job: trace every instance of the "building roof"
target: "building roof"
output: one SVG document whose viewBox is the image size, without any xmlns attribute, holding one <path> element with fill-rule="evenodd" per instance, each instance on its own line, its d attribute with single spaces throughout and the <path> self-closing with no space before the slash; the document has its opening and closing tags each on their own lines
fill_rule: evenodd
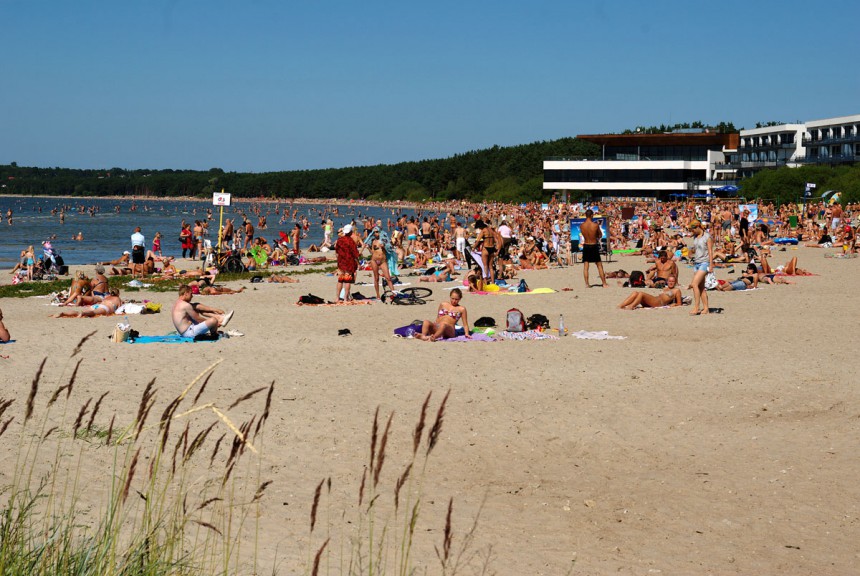
<svg viewBox="0 0 860 576">
<path fill-rule="evenodd" d="M 602 146 L 718 146 L 733 149 L 737 147 L 739 140 L 739 133 L 700 132 L 698 133 L 669 133 L 647 134 L 611 134 L 589 135 L 578 135 L 577 138 Z"/>
</svg>

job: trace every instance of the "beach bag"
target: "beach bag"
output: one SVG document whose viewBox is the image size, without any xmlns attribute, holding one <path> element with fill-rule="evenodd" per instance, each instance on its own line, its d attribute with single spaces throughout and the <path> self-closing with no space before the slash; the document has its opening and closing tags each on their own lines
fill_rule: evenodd
<svg viewBox="0 0 860 576">
<path fill-rule="evenodd" d="M 526 328 L 525 318 L 522 312 L 519 309 L 513 308 L 507 311 L 506 318 L 506 330 L 509 332 L 524 332 Z"/>
<path fill-rule="evenodd" d="M 529 288 L 525 280 L 526 279 L 521 279 L 515 291 L 519 293 L 522 293 L 529 292 Z"/>
<path fill-rule="evenodd" d="M 125 342 L 129 340 L 130 332 L 130 326 L 126 324 L 117 324 L 113 331 L 111 338 L 111 342 L 118 343 Z"/>
<path fill-rule="evenodd" d="M 478 327 L 496 327 L 496 321 L 491 317 L 486 317 L 486 316 L 477 319 L 473 324 L 473 326 Z"/>
<path fill-rule="evenodd" d="M 304 295 L 299 298 L 299 304 L 305 304 L 316 305 L 325 304 L 325 300 L 320 297 L 310 294 Z"/>
<path fill-rule="evenodd" d="M 409 324 L 399 328 L 394 329 L 394 334 L 396 337 L 407 338 L 413 337 L 416 332 L 420 335 L 423 324 L 422 320 L 414 320 Z"/>
<path fill-rule="evenodd" d="M 527 327 L 531 330 L 539 329 L 540 328 L 545 329 L 549 329 L 550 325 L 547 317 L 541 314 L 534 314 L 528 318 Z"/>
<path fill-rule="evenodd" d="M 645 277 L 642 271 L 634 271 L 630 272 L 629 281 L 629 287 L 645 287 Z"/>
<path fill-rule="evenodd" d="M 716 278 L 714 272 L 708 272 L 705 277 L 704 285 L 706 290 L 713 290 L 717 288 L 718 283 Z"/>
</svg>

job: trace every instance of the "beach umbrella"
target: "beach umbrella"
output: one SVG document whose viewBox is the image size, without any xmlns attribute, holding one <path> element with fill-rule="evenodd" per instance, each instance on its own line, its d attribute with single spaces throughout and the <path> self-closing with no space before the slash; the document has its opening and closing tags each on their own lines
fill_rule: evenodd
<svg viewBox="0 0 860 576">
<path fill-rule="evenodd" d="M 739 191 L 740 189 L 739 187 L 732 185 L 723 185 L 725 186 L 718 187 L 714 189 L 714 191 L 719 192 L 735 193 Z"/>
<path fill-rule="evenodd" d="M 755 220 L 755 223 L 764 224 L 768 226 L 768 227 L 772 227 L 777 224 L 781 223 L 780 221 L 776 220 L 773 218 L 767 217 L 763 217 L 765 218 L 759 218 Z"/>
<path fill-rule="evenodd" d="M 822 194 L 822 199 L 827 200 L 829 204 L 833 204 L 840 201 L 841 195 L 841 191 L 832 190 L 828 190 Z"/>
</svg>

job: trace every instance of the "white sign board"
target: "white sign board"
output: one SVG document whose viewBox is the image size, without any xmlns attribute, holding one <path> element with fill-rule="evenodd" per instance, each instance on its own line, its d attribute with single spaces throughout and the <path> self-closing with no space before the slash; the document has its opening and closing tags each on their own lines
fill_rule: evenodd
<svg viewBox="0 0 860 576">
<path fill-rule="evenodd" d="M 213 193 L 213 206 L 231 206 L 231 195 L 223 193 Z"/>
</svg>

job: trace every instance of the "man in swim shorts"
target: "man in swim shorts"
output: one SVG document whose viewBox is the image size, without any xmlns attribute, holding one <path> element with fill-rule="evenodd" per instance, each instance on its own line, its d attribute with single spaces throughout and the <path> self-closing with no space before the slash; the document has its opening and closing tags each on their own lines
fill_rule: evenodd
<svg viewBox="0 0 860 576">
<path fill-rule="evenodd" d="M 597 267 L 602 283 L 602 287 L 608 287 L 605 276 L 600 255 L 599 247 L 599 243 L 602 237 L 602 232 L 600 227 L 597 223 L 593 221 L 593 211 L 589 208 L 586 212 L 586 221 L 581 224 L 580 229 L 580 233 L 583 243 L 582 248 L 584 279 L 587 288 L 590 287 L 589 278 L 589 271 L 590 263 L 595 263 Z"/>
<path fill-rule="evenodd" d="M 172 309 L 172 321 L 178 333 L 183 337 L 194 338 L 208 332 L 215 336 L 219 327 L 225 326 L 233 316 L 233 310 L 223 315 L 219 314 L 214 314 L 210 316 L 204 316 L 197 311 L 191 303 L 193 296 L 192 288 L 186 284 L 179 287 L 179 296 Z"/>
</svg>

